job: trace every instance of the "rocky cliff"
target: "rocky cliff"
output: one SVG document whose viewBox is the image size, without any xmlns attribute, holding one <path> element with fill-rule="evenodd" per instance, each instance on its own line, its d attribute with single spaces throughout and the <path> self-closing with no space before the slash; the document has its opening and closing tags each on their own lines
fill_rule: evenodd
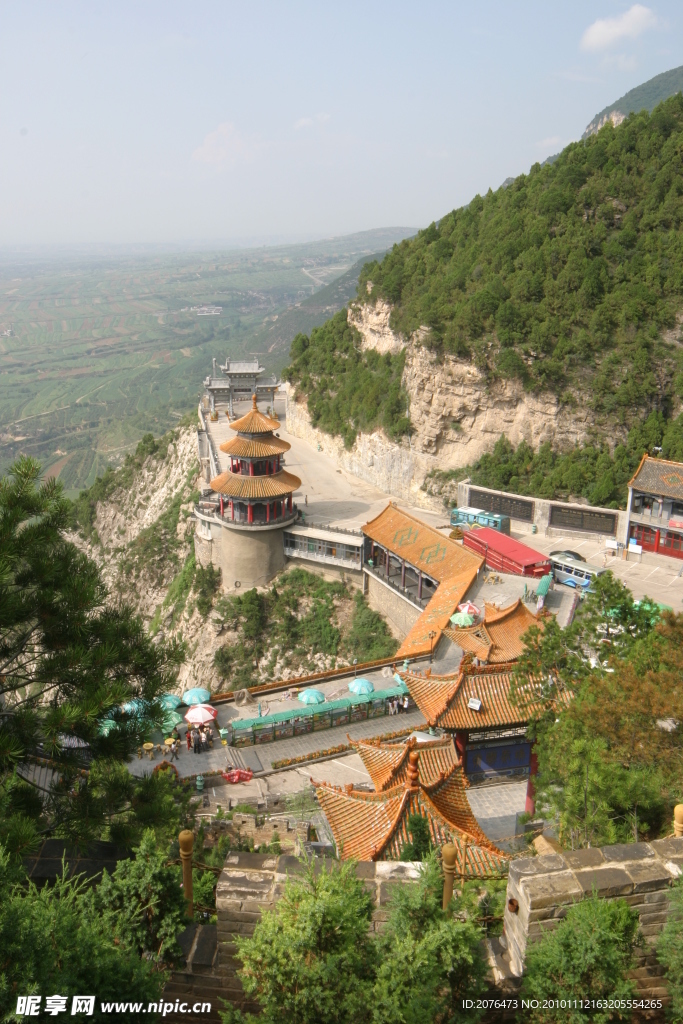
<svg viewBox="0 0 683 1024">
<path fill-rule="evenodd" d="M 381 353 L 406 351 L 402 384 L 409 398 L 409 414 L 414 429 L 411 438 L 396 444 L 381 431 L 360 435 L 349 451 L 340 440 L 312 427 L 305 400 L 294 401 L 294 388 L 289 388 L 287 430 L 331 452 L 342 467 L 393 495 L 420 504 L 432 504 L 433 500 L 421 487 L 431 470 L 453 470 L 466 466 L 491 449 L 503 432 L 515 447 L 523 439 L 535 448 L 547 440 L 560 450 L 572 447 L 586 439 L 594 420 L 587 409 L 561 405 L 552 393 L 528 393 L 517 380 L 489 380 L 472 362 L 450 355 L 439 357 L 422 344 L 427 332 L 425 328 L 406 340 L 393 331 L 390 325 L 391 306 L 380 301 L 375 304 L 353 304 L 347 318 L 361 334 L 363 349 L 373 348 Z"/>
</svg>

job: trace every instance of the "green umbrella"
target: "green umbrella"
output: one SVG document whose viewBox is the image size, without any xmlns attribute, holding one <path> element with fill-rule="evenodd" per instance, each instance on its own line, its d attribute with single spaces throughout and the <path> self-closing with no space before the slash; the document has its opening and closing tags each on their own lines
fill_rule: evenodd
<svg viewBox="0 0 683 1024">
<path fill-rule="evenodd" d="M 182 702 L 181 698 L 174 694 L 166 693 L 159 698 L 159 702 L 165 710 L 175 711 Z"/>
<path fill-rule="evenodd" d="M 166 717 L 163 722 L 162 727 L 164 732 L 168 733 L 172 731 L 172 729 L 183 721 L 182 717 L 178 712 L 172 711 Z"/>
<path fill-rule="evenodd" d="M 458 612 L 451 616 L 450 621 L 454 626 L 465 627 L 471 626 L 473 624 L 474 620 L 472 616 L 463 612 Z"/>
<path fill-rule="evenodd" d="M 298 694 L 298 700 L 306 704 L 319 704 L 325 702 L 325 696 L 321 691 L 314 689 L 307 689 Z"/>
<path fill-rule="evenodd" d="M 348 689 L 355 694 L 363 694 L 365 695 L 374 692 L 374 686 L 370 680 L 361 677 L 353 679 L 348 685 Z"/>
<path fill-rule="evenodd" d="M 110 719 L 104 719 L 100 724 L 98 730 L 99 735 L 106 737 L 112 729 L 117 728 L 117 723 Z"/>
</svg>

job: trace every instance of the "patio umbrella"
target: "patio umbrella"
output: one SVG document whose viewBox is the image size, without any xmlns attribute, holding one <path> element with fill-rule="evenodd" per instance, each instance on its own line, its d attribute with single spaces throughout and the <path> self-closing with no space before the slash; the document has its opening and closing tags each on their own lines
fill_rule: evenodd
<svg viewBox="0 0 683 1024">
<path fill-rule="evenodd" d="M 146 710 L 145 702 L 138 698 L 133 698 L 133 699 L 125 703 L 121 707 L 121 711 L 127 714 L 140 714 Z"/>
<path fill-rule="evenodd" d="M 348 689 L 355 694 L 369 694 L 374 692 L 374 686 L 370 680 L 360 677 L 362 678 L 356 678 L 348 684 Z"/>
<path fill-rule="evenodd" d="M 176 709 L 182 702 L 181 698 L 174 694 L 166 693 L 159 698 L 159 701 L 163 708 L 174 712 Z"/>
<path fill-rule="evenodd" d="M 171 711 L 163 721 L 162 725 L 164 732 L 168 733 L 172 731 L 172 729 L 183 721 L 182 715 L 175 711 Z"/>
<path fill-rule="evenodd" d="M 476 617 L 480 614 L 480 610 L 470 601 L 467 601 L 458 605 L 458 611 L 462 613 L 468 614 Z"/>
<path fill-rule="evenodd" d="M 203 688 L 197 688 L 192 688 L 184 692 L 182 700 L 183 703 L 190 706 L 203 704 L 210 700 L 211 695 L 209 691 Z"/>
<path fill-rule="evenodd" d="M 463 612 L 458 612 L 451 616 L 450 621 L 454 626 L 466 627 L 472 625 L 474 620 L 471 615 Z"/>
<path fill-rule="evenodd" d="M 314 689 L 306 689 L 298 694 L 298 700 L 306 704 L 319 704 L 325 702 L 325 696 L 321 691 Z"/>
<path fill-rule="evenodd" d="M 214 708 L 204 704 L 200 704 L 191 707 L 185 715 L 185 720 L 193 724 L 205 724 L 213 720 L 217 717 L 217 712 Z"/>
<path fill-rule="evenodd" d="M 113 729 L 117 728 L 118 723 L 110 719 L 106 719 L 99 723 L 98 734 L 105 737 L 108 736 L 109 732 Z"/>
</svg>

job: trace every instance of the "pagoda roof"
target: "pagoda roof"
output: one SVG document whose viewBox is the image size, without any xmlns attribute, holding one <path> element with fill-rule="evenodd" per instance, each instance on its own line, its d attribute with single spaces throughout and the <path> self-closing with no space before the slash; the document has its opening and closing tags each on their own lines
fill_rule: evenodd
<svg viewBox="0 0 683 1024">
<path fill-rule="evenodd" d="M 513 604 L 501 610 L 492 604 L 486 603 L 483 623 L 463 628 L 445 628 L 445 635 L 465 651 L 488 663 L 495 664 L 514 661 L 519 658 L 524 648 L 522 637 L 533 624 L 543 628 L 543 620 L 536 617 L 524 604 L 521 599 L 517 599 Z"/>
<path fill-rule="evenodd" d="M 250 476 L 225 471 L 209 483 L 213 491 L 233 498 L 257 500 L 277 499 L 293 492 L 301 486 L 301 480 L 297 477 L 281 469 L 278 473 L 272 475 Z"/>
<path fill-rule="evenodd" d="M 502 875 L 506 871 L 509 858 L 488 839 L 476 821 L 466 796 L 462 765 L 454 764 L 429 785 L 419 778 L 419 756 L 418 750 L 410 750 L 405 781 L 376 793 L 361 792 L 350 785 L 342 789 L 326 783 L 314 783 L 320 805 L 329 823 L 342 860 L 352 858 L 362 860 L 397 860 L 409 839 L 409 816 L 418 814 L 427 820 L 432 843 L 439 846 L 451 841 L 457 848 L 456 871 L 461 875 L 480 878 Z"/>
<path fill-rule="evenodd" d="M 629 486 L 639 491 L 664 497 L 668 497 L 678 500 L 683 499 L 683 463 L 654 458 L 644 454 L 634 476 L 629 482 Z"/>
<path fill-rule="evenodd" d="M 256 394 L 252 394 L 252 407 L 250 411 L 240 418 L 231 422 L 230 427 L 234 430 L 244 434 L 251 435 L 268 434 L 279 428 L 281 425 L 279 420 L 270 417 L 258 410 Z"/>
<path fill-rule="evenodd" d="M 396 556 L 440 583 L 460 574 L 475 572 L 483 563 L 483 559 L 417 518 L 391 503 L 375 518 L 362 527 L 362 533 Z"/>
<path fill-rule="evenodd" d="M 450 618 L 476 578 L 478 570 L 483 561 L 477 557 L 474 564 L 459 571 L 439 585 L 436 591 L 424 610 L 409 631 L 396 654 L 397 659 L 416 658 L 428 654 L 436 648 L 443 632 L 449 626 Z M 430 639 L 430 633 L 434 634 Z"/>
<path fill-rule="evenodd" d="M 459 761 L 452 737 L 437 737 L 432 741 L 419 742 L 414 738 L 398 743 L 389 743 L 376 739 L 354 741 L 349 738 L 351 747 L 358 753 L 371 778 L 376 791 L 382 791 L 397 784 L 406 784 L 410 750 L 416 750 L 418 755 L 418 775 L 421 782 L 428 785 L 433 783 Z"/>
<path fill-rule="evenodd" d="M 431 727 L 440 727 L 449 731 L 466 731 L 526 725 L 540 705 L 541 698 L 540 685 L 530 680 L 527 686 L 520 689 L 516 703 L 511 702 L 512 678 L 516 663 L 473 667 L 470 657 L 464 657 L 459 673 L 443 676 L 425 675 L 400 671 L 399 676 L 406 685 L 413 699 Z M 481 702 L 478 711 L 468 705 L 472 697 Z M 569 698 L 563 695 L 558 699 L 565 704 Z"/>
<path fill-rule="evenodd" d="M 239 436 L 232 438 L 220 445 L 220 451 L 237 458 L 264 458 L 284 453 L 291 449 L 291 444 L 275 436 L 267 436 L 262 439 L 250 438 Z"/>
</svg>

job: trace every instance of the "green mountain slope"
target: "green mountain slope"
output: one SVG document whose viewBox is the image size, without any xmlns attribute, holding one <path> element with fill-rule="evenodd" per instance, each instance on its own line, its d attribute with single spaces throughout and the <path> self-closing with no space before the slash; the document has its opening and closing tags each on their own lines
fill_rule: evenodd
<svg viewBox="0 0 683 1024">
<path fill-rule="evenodd" d="M 584 133 L 583 138 L 598 131 L 607 120 L 613 112 L 625 117 L 632 113 L 636 113 L 645 110 L 651 113 L 658 104 L 679 92 L 683 91 L 683 65 L 658 75 L 628 92 L 618 100 L 606 107 L 596 115 L 587 127 Z"/>
<path fill-rule="evenodd" d="M 659 106 L 652 115 L 637 113 L 616 129 L 609 123 L 598 135 L 567 147 L 553 165 L 535 166 L 504 189 L 480 197 L 392 249 L 382 262 L 364 266 L 358 292 L 367 302 L 382 298 L 393 305 L 392 326 L 407 337 L 423 325 L 430 328 L 426 343 L 434 349 L 471 359 L 490 377 L 519 377 L 528 389 L 553 390 L 563 401 L 589 403 L 595 412 L 628 423 L 655 407 L 667 413 L 683 390 L 683 354 L 676 317 L 683 305 L 683 98 L 679 95 Z"/>
</svg>

